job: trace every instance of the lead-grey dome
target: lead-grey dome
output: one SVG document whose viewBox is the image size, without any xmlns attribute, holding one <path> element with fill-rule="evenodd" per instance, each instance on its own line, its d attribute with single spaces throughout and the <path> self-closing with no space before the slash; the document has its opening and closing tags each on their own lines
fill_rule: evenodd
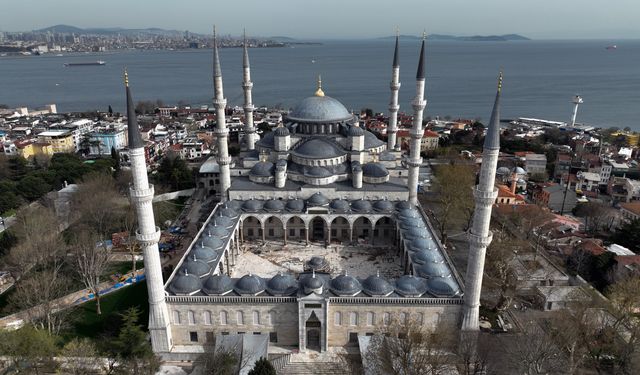
<svg viewBox="0 0 640 375">
<path fill-rule="evenodd" d="M 274 169 L 274 164 L 270 162 L 266 161 L 260 161 L 253 166 L 250 171 L 250 175 L 254 176 L 263 177 L 268 177 L 273 175 Z"/>
<path fill-rule="evenodd" d="M 299 157 L 310 159 L 322 159 L 337 158 L 346 155 L 346 152 L 342 150 L 339 146 L 332 141 L 320 138 L 312 138 L 293 150 L 293 154 Z"/>
<path fill-rule="evenodd" d="M 432 238 L 415 238 L 409 242 L 409 248 L 414 251 L 435 251 L 436 249 L 436 244 L 433 240 Z"/>
<path fill-rule="evenodd" d="M 408 201 L 401 201 L 397 203 L 396 204 L 396 210 L 401 211 L 405 209 L 409 209 L 413 208 L 413 205 Z"/>
<path fill-rule="evenodd" d="M 362 213 L 366 212 L 370 212 L 372 210 L 372 206 L 370 202 L 365 200 L 360 199 L 353 202 L 352 201 L 351 207 L 353 211 Z"/>
<path fill-rule="evenodd" d="M 389 174 L 388 170 L 382 164 L 375 162 L 370 162 L 372 163 L 367 163 L 362 166 L 363 174 L 364 176 L 369 177 L 380 178 L 388 176 Z"/>
<path fill-rule="evenodd" d="M 418 251 L 414 252 L 411 256 L 413 262 L 418 264 L 435 263 L 441 264 L 445 261 L 441 254 L 438 251 L 424 250 L 422 251 Z"/>
<path fill-rule="evenodd" d="M 459 287 L 454 279 L 450 277 L 445 278 L 439 277 L 434 277 L 427 280 L 427 284 L 428 292 L 436 297 L 452 297 L 459 296 L 461 292 Z"/>
<path fill-rule="evenodd" d="M 319 256 L 313 256 L 307 263 L 307 267 L 312 270 L 317 270 L 315 271 L 321 270 L 327 268 L 328 264 L 327 260 L 323 257 Z"/>
<path fill-rule="evenodd" d="M 371 275 L 362 282 L 362 290 L 367 294 L 371 296 L 388 296 L 389 294 L 393 293 L 394 289 L 390 283 L 384 279 L 376 275 Z"/>
<path fill-rule="evenodd" d="M 323 280 L 314 274 L 305 278 L 301 281 L 300 285 L 306 293 L 313 290 L 317 290 L 323 287 L 324 283 Z"/>
<path fill-rule="evenodd" d="M 430 234 L 429 233 L 425 228 L 415 227 L 411 227 L 406 230 L 402 231 L 405 238 L 412 240 L 419 238 L 430 238 Z"/>
<path fill-rule="evenodd" d="M 263 279 L 251 274 L 242 276 L 239 280 L 237 280 L 234 286 L 234 290 L 239 294 L 244 295 L 255 295 L 265 290 L 265 285 Z"/>
<path fill-rule="evenodd" d="M 233 282 L 227 275 L 223 274 L 219 274 L 211 276 L 205 280 L 202 289 L 206 294 L 211 295 L 223 295 L 228 293 L 233 290 Z"/>
<path fill-rule="evenodd" d="M 274 132 L 270 131 L 264 133 L 260 139 L 256 142 L 257 145 L 269 148 L 273 148 L 274 146 Z"/>
<path fill-rule="evenodd" d="M 193 274 L 201 278 L 206 276 L 211 272 L 211 267 L 206 263 L 200 260 L 196 256 L 192 254 L 183 264 L 181 268 L 184 272 L 185 269 L 189 274 Z"/>
<path fill-rule="evenodd" d="M 394 204 L 391 202 L 387 200 L 382 200 L 375 202 L 373 205 L 374 210 L 378 212 L 390 212 L 394 210 Z"/>
<path fill-rule="evenodd" d="M 344 274 L 336 277 L 329 282 L 330 290 L 335 294 L 339 296 L 352 296 L 358 294 L 362 289 L 362 288 L 358 280 L 354 277 L 349 275 Z"/>
<path fill-rule="evenodd" d="M 327 169 L 320 166 L 312 166 L 314 167 L 305 168 L 304 175 L 309 177 L 318 178 L 329 177 L 333 175 L 334 174 Z"/>
<path fill-rule="evenodd" d="M 379 147 L 385 144 L 384 142 L 383 142 L 372 133 L 368 131 L 364 131 L 364 148 L 366 149 Z"/>
<path fill-rule="evenodd" d="M 268 293 L 275 296 L 289 295 L 297 290 L 296 281 L 290 274 L 279 273 L 274 276 L 267 282 L 266 289 Z"/>
<path fill-rule="evenodd" d="M 398 214 L 400 218 L 404 219 L 407 218 L 420 218 L 420 214 L 419 214 L 418 210 L 411 208 L 406 208 L 408 209 L 404 209 L 400 210 L 399 214 Z"/>
<path fill-rule="evenodd" d="M 231 218 L 237 218 L 239 215 L 235 210 L 230 207 L 222 207 L 217 210 L 216 214 L 219 216 Z"/>
<path fill-rule="evenodd" d="M 427 262 L 415 268 L 419 276 L 427 278 L 438 277 L 446 278 L 447 277 L 451 277 L 451 273 L 448 267 L 443 263 L 437 263 Z"/>
<path fill-rule="evenodd" d="M 213 261 L 217 259 L 217 253 L 211 248 L 202 245 L 202 243 L 197 243 L 191 251 L 191 255 L 196 257 L 197 259 L 208 263 Z"/>
<path fill-rule="evenodd" d="M 400 228 L 404 230 L 408 229 L 412 227 L 426 228 L 425 224 L 421 218 L 401 218 L 400 222 L 399 223 Z"/>
<path fill-rule="evenodd" d="M 242 201 L 238 200 L 230 200 L 225 203 L 225 206 L 226 208 L 230 208 L 236 211 L 237 213 L 242 207 Z"/>
<path fill-rule="evenodd" d="M 500 175 L 509 175 L 511 172 L 509 168 L 507 167 L 502 167 L 498 168 L 496 173 Z"/>
<path fill-rule="evenodd" d="M 364 136 L 364 131 L 361 127 L 353 125 L 349 127 L 348 136 L 354 137 L 355 136 Z"/>
<path fill-rule="evenodd" d="M 353 117 L 345 107 L 337 100 L 328 96 L 313 96 L 311 97 L 307 97 L 297 104 L 287 117 L 289 120 L 301 122 L 333 122 L 344 121 L 352 119 Z"/>
<path fill-rule="evenodd" d="M 198 292 L 202 289 L 202 283 L 199 277 L 193 274 L 188 273 L 183 270 L 176 275 L 171 283 L 169 288 L 171 292 L 177 295 L 190 295 L 194 294 Z"/>
<path fill-rule="evenodd" d="M 286 205 L 286 209 L 291 212 L 300 212 L 305 209 L 304 208 L 304 201 L 303 201 L 299 199 L 295 199 L 293 200 L 289 200 Z"/>
<path fill-rule="evenodd" d="M 221 226 L 228 229 L 234 227 L 236 223 L 236 220 L 234 220 L 228 217 L 224 216 L 215 216 L 212 221 L 211 224 L 219 226 Z"/>
<path fill-rule="evenodd" d="M 276 136 L 280 136 L 278 137 L 286 136 L 290 135 L 290 132 L 288 128 L 284 126 L 278 126 L 273 132 L 275 137 Z"/>
<path fill-rule="evenodd" d="M 246 212 L 256 212 L 261 210 L 263 206 L 263 202 L 258 200 L 252 200 L 254 199 L 250 200 L 247 200 L 243 205 L 243 210 Z"/>
<path fill-rule="evenodd" d="M 307 201 L 307 205 L 310 206 L 322 206 L 327 205 L 329 201 L 327 197 L 320 192 L 315 192 Z"/>
<path fill-rule="evenodd" d="M 229 231 L 224 227 L 220 225 L 209 225 L 207 228 L 207 235 L 211 235 L 213 237 L 225 237 L 229 235 Z M 215 249 L 219 247 L 213 247 Z"/>
<path fill-rule="evenodd" d="M 425 280 L 421 278 L 410 275 L 404 275 L 395 281 L 396 292 L 401 295 L 407 297 L 419 297 L 426 293 L 427 287 Z"/>
<path fill-rule="evenodd" d="M 336 199 L 331 202 L 330 207 L 332 209 L 335 211 L 340 212 L 345 212 L 349 211 L 350 207 L 350 205 L 348 201 L 341 199 Z"/>
<path fill-rule="evenodd" d="M 203 246 L 208 247 L 212 249 L 217 250 L 224 247 L 224 241 L 219 237 L 225 237 L 208 231 L 207 230 L 206 234 L 201 235 L 200 239 Z M 217 228 L 215 232 L 219 232 L 219 228 L 225 231 L 224 233 L 227 233 L 225 229 L 221 227 L 214 227 Z"/>
<path fill-rule="evenodd" d="M 265 203 L 263 208 L 267 211 L 272 212 L 279 212 L 283 210 L 284 210 L 285 205 L 282 201 L 274 199 L 270 200 Z"/>
</svg>

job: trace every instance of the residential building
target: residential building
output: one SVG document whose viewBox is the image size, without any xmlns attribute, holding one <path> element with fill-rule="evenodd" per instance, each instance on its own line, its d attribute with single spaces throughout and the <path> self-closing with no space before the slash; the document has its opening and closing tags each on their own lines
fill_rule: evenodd
<svg viewBox="0 0 640 375">
<path fill-rule="evenodd" d="M 439 134 L 431 130 L 425 129 L 423 137 L 421 140 L 421 152 L 424 152 L 437 149 L 439 145 Z M 410 130 L 398 130 L 397 133 L 398 142 L 404 150 L 408 149 L 411 142 L 411 137 Z"/>
<path fill-rule="evenodd" d="M 525 169 L 530 176 L 536 174 L 546 174 L 546 169 L 547 159 L 545 154 L 536 154 L 530 153 L 525 156 Z"/>
<path fill-rule="evenodd" d="M 640 201 L 636 201 L 634 202 L 628 202 L 620 203 L 620 210 L 622 217 L 629 221 L 634 220 L 640 218 Z"/>
<path fill-rule="evenodd" d="M 118 151 L 124 149 L 128 146 L 126 127 L 122 124 L 109 124 L 107 126 L 95 129 L 92 133 L 89 134 L 90 146 L 90 155 L 107 155 L 111 153 L 112 148 Z"/>
<path fill-rule="evenodd" d="M 52 152 L 55 153 L 71 153 L 75 152 L 75 148 L 74 137 L 71 131 L 67 130 L 48 130 L 38 134 L 38 138 L 40 142 L 47 143 L 51 144 Z"/>
</svg>

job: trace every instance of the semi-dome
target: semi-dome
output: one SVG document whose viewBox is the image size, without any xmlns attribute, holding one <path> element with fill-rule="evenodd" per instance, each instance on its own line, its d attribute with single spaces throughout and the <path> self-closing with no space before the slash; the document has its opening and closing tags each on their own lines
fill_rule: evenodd
<svg viewBox="0 0 640 375">
<path fill-rule="evenodd" d="M 261 210 L 263 206 L 263 202 L 259 200 L 250 199 L 252 200 L 247 200 L 243 205 L 242 209 L 246 212 L 256 212 Z"/>
<path fill-rule="evenodd" d="M 375 202 L 373 205 L 374 210 L 378 212 L 390 212 L 394 210 L 394 204 L 391 202 L 387 200 L 382 200 Z"/>
<path fill-rule="evenodd" d="M 323 194 L 320 192 L 315 192 L 307 201 L 307 205 L 312 207 L 315 206 L 322 206 L 327 205 L 329 201 L 327 197 Z"/>
<path fill-rule="evenodd" d="M 401 211 L 406 209 L 410 209 L 414 207 L 409 201 L 401 201 L 396 203 L 396 210 Z"/>
<path fill-rule="evenodd" d="M 439 263 L 427 262 L 415 268 L 419 276 L 427 278 L 438 277 L 446 278 L 447 277 L 451 277 L 451 273 L 449 269 L 445 263 Z"/>
<path fill-rule="evenodd" d="M 305 122 L 332 122 L 351 120 L 353 117 L 345 107 L 337 100 L 328 96 L 313 96 L 304 99 L 296 105 L 287 117 L 290 121 Z"/>
<path fill-rule="evenodd" d="M 292 151 L 294 155 L 302 158 L 311 159 L 326 159 L 342 157 L 346 155 L 346 152 L 341 149 L 335 142 L 321 138 L 312 138 L 305 142 Z"/>
<path fill-rule="evenodd" d="M 305 168 L 304 175 L 309 177 L 316 178 L 323 178 L 332 176 L 333 174 L 332 172 L 325 168 L 320 166 L 314 166 L 309 168 Z"/>
<path fill-rule="evenodd" d="M 369 177 L 380 178 L 388 176 L 389 174 L 388 170 L 381 164 L 377 162 L 371 162 L 363 165 L 362 168 L 364 176 Z"/>
<path fill-rule="evenodd" d="M 218 237 L 225 237 L 229 235 L 229 230 L 226 228 L 220 225 L 209 225 L 207 228 L 207 236 Z M 213 247 L 215 248 L 213 249 L 217 248 L 219 247 Z"/>
<path fill-rule="evenodd" d="M 411 258 L 413 262 L 419 264 L 434 263 L 443 264 L 444 260 L 441 254 L 437 251 L 424 250 L 422 251 L 417 251 L 411 254 Z"/>
<path fill-rule="evenodd" d="M 370 202 L 369 201 L 360 199 L 353 202 L 352 201 L 351 207 L 353 211 L 362 213 L 365 212 L 369 212 L 372 210 L 372 206 Z"/>
<path fill-rule="evenodd" d="M 202 289 L 206 294 L 211 295 L 223 295 L 228 293 L 233 290 L 233 282 L 227 275 L 223 274 L 219 274 L 217 275 L 213 275 L 206 279 L 203 285 Z"/>
<path fill-rule="evenodd" d="M 197 243 L 191 251 L 191 256 L 195 256 L 199 260 L 209 263 L 217 259 L 217 253 L 211 248 L 205 246 L 201 243 Z"/>
<path fill-rule="evenodd" d="M 455 280 L 450 277 L 443 278 L 439 277 L 428 278 L 427 283 L 428 292 L 436 297 L 455 297 L 461 295 L 461 291 Z"/>
<path fill-rule="evenodd" d="M 513 171 L 515 172 L 513 173 L 520 174 L 527 174 L 527 172 L 521 167 L 515 167 Z"/>
<path fill-rule="evenodd" d="M 395 288 L 397 293 L 403 296 L 408 297 L 419 297 L 425 294 L 427 290 L 427 286 L 425 280 L 419 277 L 411 275 L 404 275 L 395 281 Z"/>
<path fill-rule="evenodd" d="M 384 145 L 385 143 L 378 138 L 377 137 L 377 136 L 372 133 L 368 131 L 364 131 L 364 147 L 365 149 L 376 148 Z"/>
<path fill-rule="evenodd" d="M 336 199 L 331 202 L 330 207 L 332 209 L 335 211 L 340 212 L 345 212 L 349 211 L 350 207 L 350 205 L 348 201 L 341 199 Z"/>
<path fill-rule="evenodd" d="M 200 260 L 196 256 L 192 254 L 183 264 L 181 268 L 183 271 L 187 271 L 187 273 L 196 275 L 201 278 L 206 276 L 211 272 L 211 267 L 206 263 Z"/>
<path fill-rule="evenodd" d="M 267 177 L 272 176 L 274 171 L 274 164 L 270 162 L 266 161 L 260 161 L 253 166 L 250 171 L 250 176 Z"/>
<path fill-rule="evenodd" d="M 203 246 L 208 247 L 212 249 L 217 250 L 224 247 L 225 242 L 219 237 L 225 237 L 227 232 L 225 228 L 219 227 L 213 227 L 217 228 L 213 233 L 208 231 L 200 237 L 201 242 Z M 221 235 L 217 233 L 226 233 L 221 236 Z M 225 231 L 224 232 L 220 231 L 220 229 Z"/>
<path fill-rule="evenodd" d="M 367 294 L 371 296 L 387 296 L 393 293 L 394 289 L 392 285 L 386 280 L 377 275 L 371 275 L 362 282 L 362 290 Z"/>
<path fill-rule="evenodd" d="M 420 218 L 420 214 L 419 214 L 418 210 L 417 210 L 413 208 L 406 208 L 408 209 L 403 209 L 399 212 L 398 216 L 403 219 L 406 218 Z"/>
<path fill-rule="evenodd" d="M 198 292 L 202 289 L 202 283 L 199 277 L 193 274 L 187 273 L 189 272 L 185 270 L 181 270 L 174 278 L 169 287 L 171 292 L 177 295 L 192 295 Z"/>
<path fill-rule="evenodd" d="M 361 127 L 353 125 L 349 127 L 348 136 L 354 137 L 357 136 L 364 136 L 364 131 Z"/>
<path fill-rule="evenodd" d="M 284 126 L 278 126 L 273 132 L 275 137 L 276 136 L 280 136 L 278 137 L 289 136 L 290 134 L 290 132 L 288 128 Z"/>
<path fill-rule="evenodd" d="M 283 210 L 284 210 L 285 205 L 281 200 L 273 199 L 271 200 L 270 200 L 265 203 L 263 208 L 267 211 L 272 212 L 279 212 Z"/>
<path fill-rule="evenodd" d="M 296 281 L 291 274 L 284 274 L 281 272 L 274 276 L 267 282 L 266 289 L 268 293 L 275 296 L 289 295 L 297 290 Z"/>
<path fill-rule="evenodd" d="M 352 296 L 358 294 L 362 289 L 362 288 L 358 280 L 354 277 L 346 274 L 343 274 L 336 277 L 329 282 L 330 290 L 335 294 L 339 296 Z"/>
<path fill-rule="evenodd" d="M 270 148 L 274 148 L 274 136 L 275 136 L 274 132 L 270 131 L 264 133 L 261 137 L 256 143 L 256 145 L 265 147 Z"/>
<path fill-rule="evenodd" d="M 304 201 L 303 201 L 299 199 L 293 199 L 295 200 L 290 200 L 286 203 L 286 207 L 287 211 L 294 212 L 300 212 L 304 210 Z"/>
<path fill-rule="evenodd" d="M 263 279 L 252 274 L 248 274 L 243 276 L 235 282 L 234 289 L 238 294 L 245 295 L 255 295 L 260 293 L 265 290 L 265 285 Z"/>
</svg>

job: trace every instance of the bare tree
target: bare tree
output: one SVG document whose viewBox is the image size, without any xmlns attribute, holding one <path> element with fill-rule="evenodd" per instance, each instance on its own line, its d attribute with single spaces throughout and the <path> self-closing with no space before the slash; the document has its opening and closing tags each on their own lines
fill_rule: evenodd
<svg viewBox="0 0 640 375">
<path fill-rule="evenodd" d="M 101 313 L 99 286 L 101 282 L 101 277 L 104 273 L 108 265 L 110 253 L 105 243 L 101 241 L 98 235 L 85 231 L 81 231 L 73 238 L 71 248 L 74 258 L 76 271 L 85 286 L 90 292 L 94 294 L 96 302 L 96 312 L 99 316 Z"/>
<path fill-rule="evenodd" d="M 517 285 L 517 277 L 514 267 L 517 250 L 527 247 L 526 243 L 512 237 L 501 231 L 495 231 L 494 238 L 487 251 L 485 270 L 487 284 L 493 284 L 498 290 L 498 299 L 494 306 L 494 311 L 502 311 L 509 307 L 515 296 Z"/>
<path fill-rule="evenodd" d="M 132 266 L 132 272 L 135 273 L 136 271 L 136 256 L 140 253 L 140 248 L 135 235 L 135 229 L 137 225 L 137 215 L 133 207 L 133 205 L 129 205 L 124 212 L 121 221 L 122 228 L 128 233 L 127 239 L 125 244 L 127 251 L 131 256 Z"/>
<path fill-rule="evenodd" d="M 472 189 L 475 181 L 473 170 L 465 165 L 449 164 L 438 166 L 435 171 L 437 198 L 437 213 L 438 228 L 443 242 L 446 242 L 447 230 L 451 223 L 451 219 L 458 215 L 464 219 L 465 230 L 469 228 L 472 218 L 474 205 L 472 193 Z"/>
<path fill-rule="evenodd" d="M 102 236 L 111 235 L 110 231 L 116 226 L 122 209 L 126 204 L 126 199 L 118 193 L 114 179 L 109 174 L 91 174 L 83 180 L 73 197 L 72 206 L 82 224 L 89 227 L 93 232 Z"/>
<path fill-rule="evenodd" d="M 99 354 L 95 345 L 90 339 L 84 338 L 83 339 L 75 338 L 66 344 L 65 344 L 60 354 L 63 359 L 61 366 L 66 371 L 64 372 L 73 375 L 83 375 L 92 372 L 91 369 L 97 369 L 100 367 L 96 365 L 96 358 Z"/>
<path fill-rule="evenodd" d="M 502 350 L 505 355 L 509 373 L 531 375 L 561 372 L 565 369 L 564 361 L 553 341 L 539 328 L 519 335 L 509 336 L 503 336 L 502 341 Z"/>
<path fill-rule="evenodd" d="M 640 319 L 637 312 L 640 305 L 640 278 L 636 276 L 631 276 L 615 284 L 609 290 L 608 295 L 613 306 L 616 319 L 611 327 L 622 337 L 615 341 L 615 350 L 618 361 L 620 371 L 625 374 L 636 374 L 640 372 Z"/>
</svg>

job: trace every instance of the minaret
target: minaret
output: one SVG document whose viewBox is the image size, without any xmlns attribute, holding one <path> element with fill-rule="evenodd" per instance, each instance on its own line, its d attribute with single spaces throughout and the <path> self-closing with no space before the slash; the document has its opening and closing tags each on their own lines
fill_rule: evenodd
<svg viewBox="0 0 640 375">
<path fill-rule="evenodd" d="M 218 153 L 217 161 L 220 167 L 220 193 L 222 201 L 226 201 L 228 196 L 227 192 L 231 184 L 230 177 L 230 167 L 231 159 L 228 152 L 228 135 L 229 131 L 226 126 L 225 121 L 225 111 L 227 100 L 224 98 L 222 78 L 217 45 L 216 31 L 214 26 L 214 44 L 213 48 L 214 72 L 213 82 L 214 82 L 215 97 L 213 102 L 216 108 L 216 118 L 217 122 L 214 132 L 216 134 Z"/>
<path fill-rule="evenodd" d="M 502 82 L 502 73 L 499 74 L 498 87 L 494 105 L 484 142 L 482 160 L 478 185 L 474 188 L 475 209 L 472 227 L 468 234 L 469 242 L 469 254 L 465 285 L 462 331 L 479 331 L 479 312 L 481 288 L 484 268 L 486 249 L 492 240 L 492 234 L 489 229 L 490 225 L 492 206 L 496 199 L 498 192 L 495 186 L 495 177 L 499 152 L 500 122 L 500 101 Z"/>
<path fill-rule="evenodd" d="M 397 145 L 397 140 L 396 136 L 397 132 L 397 115 L 399 110 L 398 97 L 399 89 L 401 85 L 399 81 L 399 35 L 397 30 L 396 32 L 396 38 L 394 55 L 392 69 L 392 79 L 390 84 L 391 96 L 389 107 L 389 122 L 387 132 L 388 141 L 387 146 L 387 150 L 394 150 Z"/>
<path fill-rule="evenodd" d="M 411 139 L 409 160 L 408 158 L 407 163 L 409 170 L 408 184 L 409 192 L 409 201 L 413 204 L 418 204 L 417 195 L 419 169 L 422 164 L 422 158 L 420 157 L 421 147 L 421 142 L 424 132 L 422 124 L 424 109 L 427 103 L 424 99 L 425 79 L 424 61 L 425 59 L 425 44 L 426 34 L 423 32 L 423 37 L 419 61 L 416 78 L 416 96 L 412 103 L 414 112 L 412 129 L 410 133 Z"/>
<path fill-rule="evenodd" d="M 576 95 L 572 100 L 573 105 L 574 103 L 574 108 L 572 113 L 571 122 L 571 127 L 575 126 L 577 115 L 579 105 L 583 103 L 583 99 L 580 95 Z"/>
<path fill-rule="evenodd" d="M 128 138 L 131 167 L 133 183 L 130 189 L 130 198 L 136 209 L 139 228 L 136 232 L 136 238 L 143 250 L 145 274 L 148 293 L 149 311 L 149 329 L 153 351 L 157 353 L 169 352 L 171 348 L 171 332 L 169 326 L 169 317 L 164 292 L 161 262 L 159 255 L 158 242 L 160 238 L 160 230 L 155 224 L 152 202 L 155 187 L 148 182 L 144 145 L 139 129 L 128 83 L 128 76 L 125 70 L 125 80 L 127 104 Z"/>
<path fill-rule="evenodd" d="M 244 93 L 244 108 L 243 106 L 245 117 L 245 135 L 246 145 L 248 150 L 255 150 L 255 130 L 253 118 L 253 112 L 255 108 L 252 103 L 252 91 L 253 84 L 251 81 L 247 41 L 245 32 L 244 36 L 243 51 L 243 81 L 242 85 Z"/>
</svg>

